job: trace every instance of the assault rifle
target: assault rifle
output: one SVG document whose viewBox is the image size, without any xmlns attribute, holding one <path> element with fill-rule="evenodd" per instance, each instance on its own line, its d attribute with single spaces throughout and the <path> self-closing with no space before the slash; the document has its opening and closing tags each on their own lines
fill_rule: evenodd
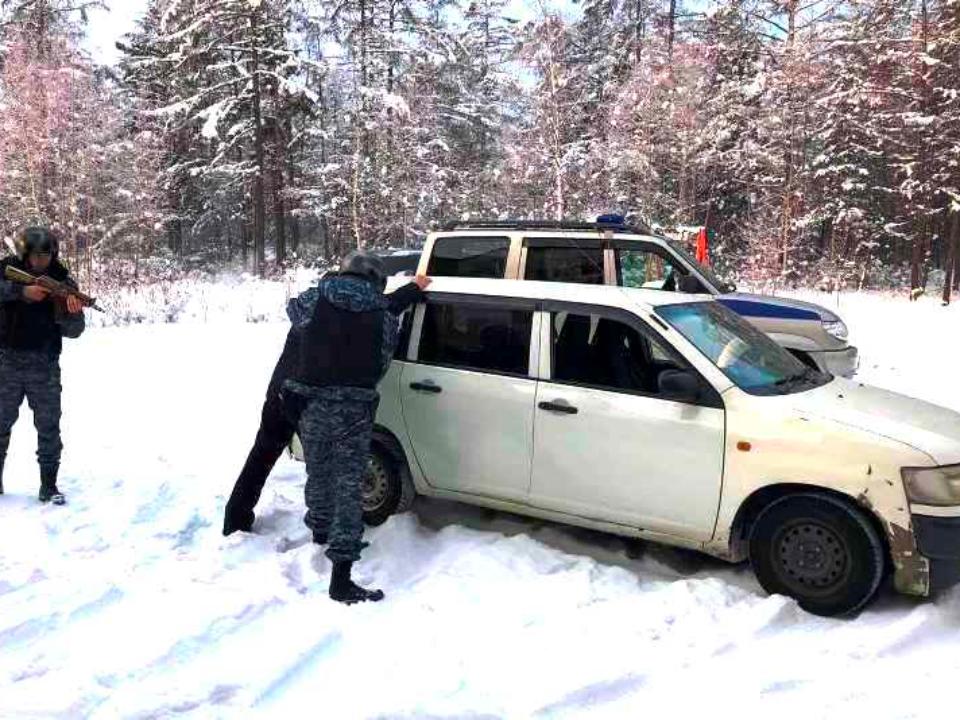
<svg viewBox="0 0 960 720">
<path fill-rule="evenodd" d="M 65 283 L 56 281 L 47 276 L 37 276 L 8 265 L 5 269 L 5 279 L 24 285 L 37 285 L 47 290 L 53 296 L 64 300 L 68 297 L 76 297 L 84 307 L 89 307 L 103 313 L 103 309 L 97 306 L 95 299 L 83 293 L 77 289 Z"/>
</svg>

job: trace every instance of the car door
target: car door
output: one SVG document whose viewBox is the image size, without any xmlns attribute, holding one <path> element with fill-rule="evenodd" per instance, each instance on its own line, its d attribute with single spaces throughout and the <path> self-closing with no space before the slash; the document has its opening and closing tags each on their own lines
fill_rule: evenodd
<svg viewBox="0 0 960 720">
<path fill-rule="evenodd" d="M 534 506 L 698 540 L 712 537 L 719 502 L 723 467 L 725 420 L 721 398 L 672 347 L 639 319 L 626 311 L 582 306 L 548 305 L 541 321 L 542 347 L 535 427 L 534 458 L 530 500 Z M 692 372 L 702 387 L 700 400 L 685 403 L 659 390 L 663 372 Z"/>
<path fill-rule="evenodd" d="M 537 310 L 533 301 L 435 295 L 417 309 L 408 363 L 404 367 L 400 383 L 404 422 L 416 459 L 428 483 L 436 488 L 514 500 L 525 501 L 530 481 L 536 379 L 530 369 L 538 363 L 540 329 L 533 328 Z"/>
</svg>

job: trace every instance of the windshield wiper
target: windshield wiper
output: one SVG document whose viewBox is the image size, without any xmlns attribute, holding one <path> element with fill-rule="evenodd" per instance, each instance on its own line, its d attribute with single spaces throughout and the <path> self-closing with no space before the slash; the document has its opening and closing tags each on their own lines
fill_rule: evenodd
<svg viewBox="0 0 960 720">
<path fill-rule="evenodd" d="M 818 371 L 808 367 L 804 367 L 803 371 L 788 376 L 774 382 L 773 385 L 779 388 L 786 388 L 797 383 L 814 383 L 818 382 L 822 374 Z"/>
</svg>

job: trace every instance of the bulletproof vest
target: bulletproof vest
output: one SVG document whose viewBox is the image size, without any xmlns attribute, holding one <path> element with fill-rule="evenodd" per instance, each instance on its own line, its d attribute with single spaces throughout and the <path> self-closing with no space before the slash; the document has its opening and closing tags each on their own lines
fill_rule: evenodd
<svg viewBox="0 0 960 720">
<path fill-rule="evenodd" d="M 55 357 L 60 354 L 62 347 L 62 332 L 56 321 L 56 310 L 53 300 L 49 298 L 39 303 L 30 303 L 22 299 L 0 303 L 0 347 L 16 350 L 41 351 Z M 45 274 L 55 280 L 62 281 L 67 278 L 67 271 L 59 262 L 53 261 Z M 26 264 L 17 258 L 8 258 L 0 263 L 0 276 L 5 267 L 9 265 L 30 272 Z"/>
<path fill-rule="evenodd" d="M 301 332 L 297 367 L 293 377 L 303 384 L 319 387 L 342 386 L 352 387 L 375 388 L 381 378 L 383 367 L 382 349 L 384 329 L 384 310 L 353 312 L 335 306 L 322 296 L 317 301 L 311 320 Z"/>
</svg>

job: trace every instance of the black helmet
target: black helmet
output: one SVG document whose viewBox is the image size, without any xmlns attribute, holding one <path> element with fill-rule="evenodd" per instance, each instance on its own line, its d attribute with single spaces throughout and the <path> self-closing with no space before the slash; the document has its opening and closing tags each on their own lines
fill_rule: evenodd
<svg viewBox="0 0 960 720">
<path fill-rule="evenodd" d="M 59 241 L 56 233 L 48 228 L 40 226 L 30 226 L 25 229 L 17 239 L 15 243 L 18 256 L 24 261 L 31 253 L 44 254 L 50 254 L 54 260 L 58 257 Z"/>
<path fill-rule="evenodd" d="M 384 264 L 381 258 L 374 254 L 364 250 L 357 250 L 348 254 L 341 263 L 340 273 L 362 277 L 369 280 L 382 291 L 386 286 L 386 272 Z"/>
</svg>

